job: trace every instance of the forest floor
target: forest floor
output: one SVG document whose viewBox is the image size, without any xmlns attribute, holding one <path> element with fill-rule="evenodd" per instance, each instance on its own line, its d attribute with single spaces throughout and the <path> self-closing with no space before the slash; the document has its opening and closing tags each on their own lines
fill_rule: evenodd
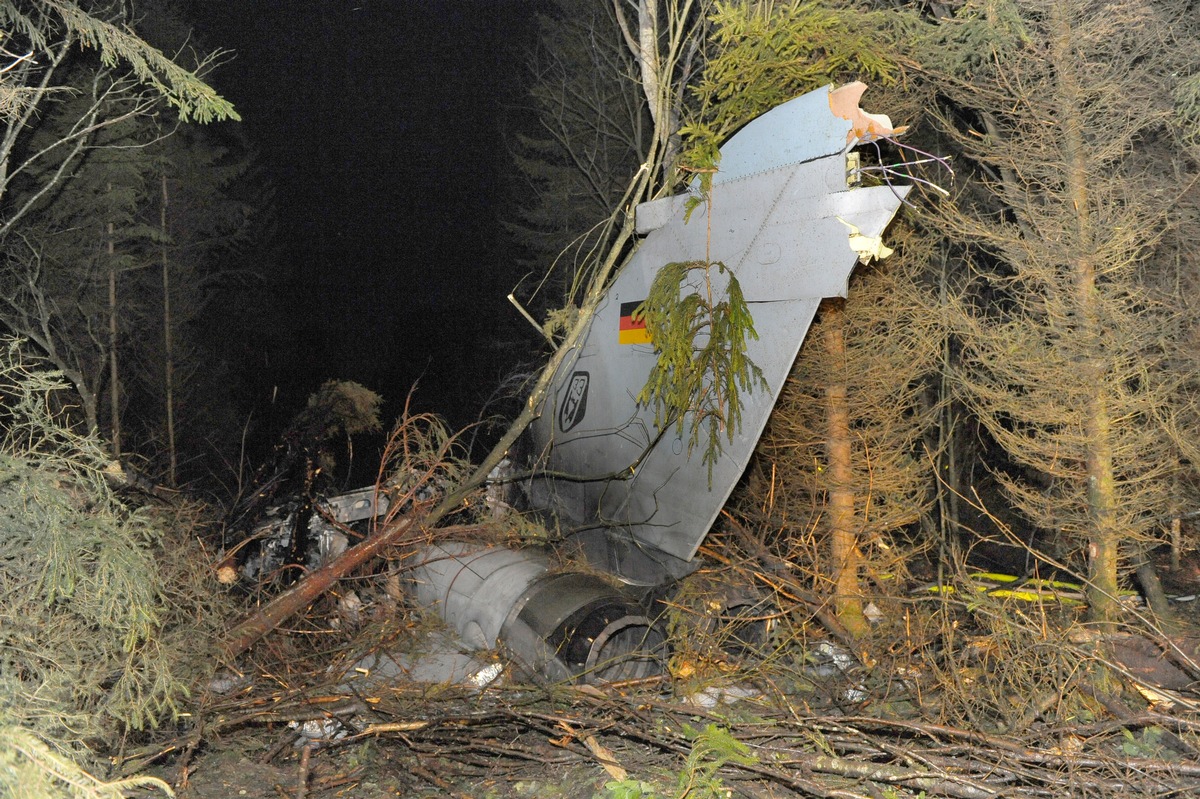
<svg viewBox="0 0 1200 799">
<path fill-rule="evenodd" d="M 857 653 L 838 646 L 806 615 L 789 614 L 754 656 L 734 659 L 714 641 L 676 638 L 666 674 L 637 682 L 595 685 L 520 685 L 501 679 L 483 689 L 398 679 L 350 689 L 342 677 L 366 651 L 401 653 L 428 637 L 430 622 L 395 607 L 351 634 L 338 628 L 334 600 L 310 608 L 306 628 L 275 634 L 255 648 L 244 680 L 199 697 L 189 725 L 127 757 L 126 770 L 156 774 L 174 786 L 180 799 L 312 799 L 423 796 L 635 799 L 816 796 L 897 799 L 901 797 L 1100 797 L 1200 795 L 1200 695 L 1192 687 L 1200 629 L 1195 602 L 1175 606 L 1179 618 L 1168 636 L 1135 608 L 1121 633 L 1101 636 L 1089 631 L 1076 608 L 1009 600 L 912 595 L 880 603 L 886 614 Z"/>
</svg>

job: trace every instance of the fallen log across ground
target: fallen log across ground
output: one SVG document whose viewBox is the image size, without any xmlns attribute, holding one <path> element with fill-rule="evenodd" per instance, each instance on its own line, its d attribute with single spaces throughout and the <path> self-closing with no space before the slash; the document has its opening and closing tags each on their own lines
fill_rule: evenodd
<svg viewBox="0 0 1200 799">
<path fill-rule="evenodd" d="M 403 542 L 405 536 L 416 528 L 417 518 L 407 517 L 395 521 L 319 568 L 309 573 L 289 589 L 253 611 L 230 630 L 224 644 L 224 653 L 231 661 L 287 619 L 305 608 L 329 590 L 343 577 L 381 554 L 386 550 Z"/>
</svg>

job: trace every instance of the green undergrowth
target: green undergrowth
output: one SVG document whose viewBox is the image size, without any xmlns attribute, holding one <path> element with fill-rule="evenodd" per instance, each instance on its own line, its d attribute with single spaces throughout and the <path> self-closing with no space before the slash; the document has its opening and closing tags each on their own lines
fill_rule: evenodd
<svg viewBox="0 0 1200 799">
<path fill-rule="evenodd" d="M 0 356 L 0 620 L 0 796 L 73 797 L 118 796 L 131 784 L 109 784 L 82 771 L 96 773 L 103 757 L 125 739 L 178 718 L 194 684 L 213 660 L 206 656 L 221 615 L 205 592 L 199 552 L 188 527 L 196 520 L 187 509 L 136 508 L 122 501 L 112 488 L 113 467 L 99 438 L 75 432 L 62 411 L 70 396 L 61 376 L 22 361 L 19 342 L 9 342 Z"/>
</svg>

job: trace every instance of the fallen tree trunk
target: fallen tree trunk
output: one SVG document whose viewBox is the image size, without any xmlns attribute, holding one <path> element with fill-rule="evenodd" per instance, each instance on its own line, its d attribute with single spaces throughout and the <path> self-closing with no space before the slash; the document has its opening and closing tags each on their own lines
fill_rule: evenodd
<svg viewBox="0 0 1200 799">
<path fill-rule="evenodd" d="M 224 645 L 224 652 L 230 660 L 238 656 L 292 615 L 306 607 L 331 588 L 339 579 L 380 554 L 386 548 L 402 543 L 403 536 L 415 528 L 418 517 L 410 516 L 399 519 L 304 577 L 291 588 L 262 606 L 245 618 L 229 631 L 229 636 Z M 428 516 L 421 521 L 432 521 Z"/>
</svg>

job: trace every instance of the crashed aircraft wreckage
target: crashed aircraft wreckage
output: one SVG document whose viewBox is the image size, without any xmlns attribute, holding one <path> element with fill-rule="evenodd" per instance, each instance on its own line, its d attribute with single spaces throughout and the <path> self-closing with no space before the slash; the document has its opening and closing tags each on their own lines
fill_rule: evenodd
<svg viewBox="0 0 1200 799">
<path fill-rule="evenodd" d="M 866 85 L 854 82 L 835 90 L 828 86 L 794 99 L 751 121 L 722 147 L 719 168 L 712 181 L 713 203 L 702 206 L 685 222 L 686 205 L 698 190 L 637 207 L 638 231 L 648 234 L 609 290 L 581 346 L 563 363 L 542 413 L 531 429 L 535 451 L 546 455 L 529 487 L 532 505 L 555 514 L 564 529 L 575 530 L 589 562 L 634 584 L 651 585 L 691 572 L 690 562 L 746 466 L 823 297 L 845 296 L 854 264 L 881 252 L 880 237 L 908 192 L 908 186 L 858 186 L 855 145 L 894 133 L 887 116 L 864 114 L 857 105 Z M 656 361 L 654 347 L 630 316 L 646 298 L 657 271 L 669 262 L 719 261 L 737 275 L 760 338 L 748 342 L 747 356 L 761 369 L 767 388 L 743 396 L 742 425 L 709 474 L 675 431 L 655 429 L 653 412 L 634 401 Z"/>
<path fill-rule="evenodd" d="M 863 113 L 858 104 L 866 85 L 854 83 L 839 88 L 825 87 L 793 99 L 750 122 L 723 146 L 708 202 L 687 217 L 689 201 L 699 197 L 698 183 L 685 194 L 642 204 L 636 208 L 637 231 L 645 236 L 606 294 L 581 341 L 562 362 L 529 433 L 535 458 L 522 485 L 528 506 L 566 533 L 594 568 L 615 576 L 640 595 L 692 572 L 694 556 L 749 459 L 823 297 L 845 296 L 853 265 L 889 253 L 880 238 L 910 189 L 907 185 L 862 186 L 855 147 L 895 134 L 888 117 Z M 502 648 L 524 671 L 556 680 L 638 678 L 660 670 L 664 637 L 637 601 L 596 575 L 552 572 L 548 559 L 537 551 L 445 542 L 418 552 L 412 572 L 412 594 L 419 604 L 436 610 L 470 649 Z M 737 276 L 759 337 L 747 342 L 747 355 L 759 368 L 766 384 L 742 397 L 742 423 L 710 469 L 668 422 L 659 430 L 653 412 L 635 400 L 657 359 L 654 346 L 633 312 L 645 301 L 656 274 L 667 263 L 688 261 L 721 262 Z M 332 499 L 332 515 L 344 518 L 353 502 Z"/>
</svg>

